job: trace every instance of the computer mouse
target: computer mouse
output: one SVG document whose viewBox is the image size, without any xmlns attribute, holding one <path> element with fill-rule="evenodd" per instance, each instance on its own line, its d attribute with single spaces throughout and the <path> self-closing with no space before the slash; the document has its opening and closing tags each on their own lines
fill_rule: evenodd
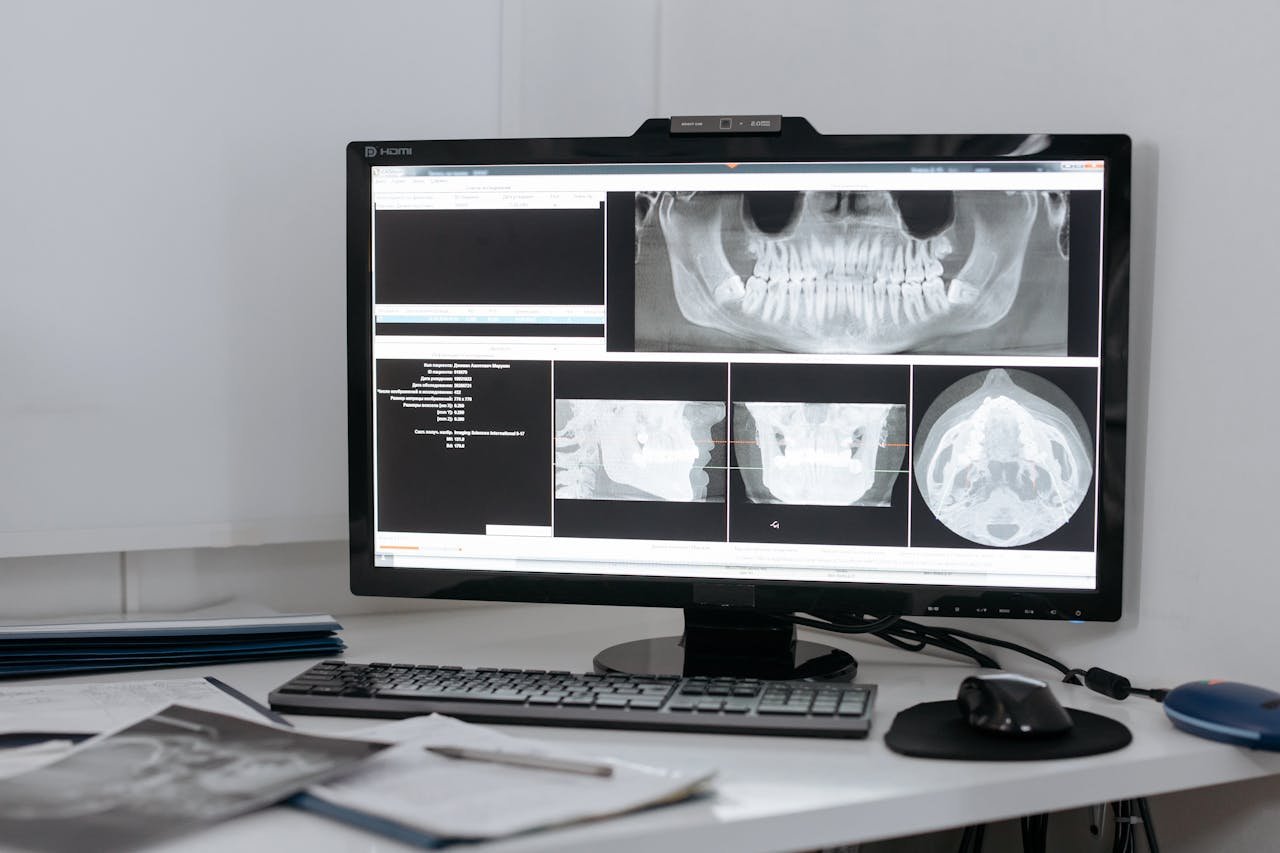
<svg viewBox="0 0 1280 853">
<path fill-rule="evenodd" d="M 1207 680 L 1187 683 L 1171 690 L 1164 699 L 1164 708 L 1167 716 L 1177 728 L 1202 737 L 1259 749 L 1280 751 L 1280 693 L 1266 688 L 1225 680 Z"/>
<path fill-rule="evenodd" d="M 1073 724 L 1072 719 L 1060 704 L 1047 683 L 1037 679 L 1010 673 L 966 677 L 960 686 L 957 701 L 962 714 L 971 727 L 982 731 L 1015 737 L 1035 737 L 1061 735 L 1069 731 Z"/>
</svg>

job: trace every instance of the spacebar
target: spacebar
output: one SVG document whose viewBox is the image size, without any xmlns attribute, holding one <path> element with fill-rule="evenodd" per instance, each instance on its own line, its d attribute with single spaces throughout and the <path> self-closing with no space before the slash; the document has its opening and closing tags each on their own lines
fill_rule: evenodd
<svg viewBox="0 0 1280 853">
<path fill-rule="evenodd" d="M 527 699 L 528 695 L 517 693 L 474 693 L 462 691 L 447 691 L 403 690 L 389 689 L 377 691 L 377 697 L 382 698 L 449 701 L 465 701 L 487 703 L 500 703 L 523 704 Z"/>
</svg>

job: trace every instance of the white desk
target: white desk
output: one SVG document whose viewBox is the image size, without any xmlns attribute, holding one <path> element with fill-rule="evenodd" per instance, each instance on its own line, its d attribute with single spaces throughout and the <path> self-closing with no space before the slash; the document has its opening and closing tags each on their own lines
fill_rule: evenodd
<svg viewBox="0 0 1280 853">
<path fill-rule="evenodd" d="M 950 698 L 972 667 L 826 635 L 810 635 L 851 650 L 861 662 L 859 680 L 880 685 L 871 737 L 854 741 L 507 726 L 509 731 L 658 765 L 713 764 L 720 772 L 712 796 L 635 815 L 466 848 L 477 853 L 574 853 L 706 850 L 789 851 L 874 840 L 1280 773 L 1280 753 L 1262 753 L 1196 738 L 1173 729 L 1158 704 L 1140 697 L 1117 703 L 1079 687 L 1054 685 L 1063 704 L 1120 719 L 1133 730 L 1134 743 L 1107 755 L 1043 762 L 951 762 L 902 757 L 886 749 L 882 737 L 897 712 L 919 702 Z M 592 654 L 613 642 L 679 632 L 679 613 L 637 609 L 537 606 L 493 607 L 342 619 L 349 660 L 590 670 Z M 164 849 L 178 851 L 297 849 L 309 851 L 399 851 L 411 848 L 291 808 L 276 807 L 179 839 Z M 75 679 L 102 680 L 214 674 L 258 699 L 313 661 L 284 661 Z M 361 719 L 295 716 L 298 726 L 333 733 L 369 724 Z M 1005 666 L 1022 666 L 1016 655 L 1004 654 Z"/>
</svg>

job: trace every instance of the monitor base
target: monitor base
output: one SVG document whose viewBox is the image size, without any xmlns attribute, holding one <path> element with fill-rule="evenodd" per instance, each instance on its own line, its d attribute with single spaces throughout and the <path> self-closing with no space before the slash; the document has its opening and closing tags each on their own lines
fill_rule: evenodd
<svg viewBox="0 0 1280 853">
<path fill-rule="evenodd" d="M 857 662 L 849 653 L 824 644 L 796 639 L 793 625 L 753 614 L 726 614 L 691 608 L 685 611 L 686 630 L 683 637 L 672 636 L 630 641 L 606 648 L 596 655 L 593 661 L 595 672 L 608 674 L 752 677 L 775 680 L 852 681 L 857 671 Z"/>
</svg>

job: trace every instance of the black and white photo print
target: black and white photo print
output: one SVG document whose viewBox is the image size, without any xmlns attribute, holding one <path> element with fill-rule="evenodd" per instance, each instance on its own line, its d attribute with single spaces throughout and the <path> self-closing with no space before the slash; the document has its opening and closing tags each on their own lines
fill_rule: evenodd
<svg viewBox="0 0 1280 853">
<path fill-rule="evenodd" d="M 557 399 L 555 406 L 555 495 L 556 499 L 697 502 L 725 502 L 726 408 L 724 401 L 625 400 L 619 399 Z"/>
<path fill-rule="evenodd" d="M 968 541 L 984 546 L 1013 547 L 1039 542 L 1067 525 L 1086 500 L 1093 477 L 1093 446 L 1087 420 L 1069 394 L 1045 377 L 1021 369 L 994 369 L 972 373 L 950 385 L 931 401 L 917 430 L 913 455 L 916 486 L 933 516 L 950 531 Z"/>
<path fill-rule="evenodd" d="M 883 191 L 847 192 L 809 190 L 792 192 L 666 192 L 636 197 L 635 348 L 652 351 L 839 353 L 1066 354 L 1068 342 L 1069 194 L 1032 191 Z"/>
<path fill-rule="evenodd" d="M 752 503 L 822 506 L 889 506 L 895 482 L 901 470 L 906 448 L 906 409 L 905 405 L 856 403 L 745 402 L 733 405 L 733 434 L 739 469 L 748 498 Z"/>
<path fill-rule="evenodd" d="M 117 732 L 95 739 L 48 765 L 0 781 L 0 838 L 19 849 L 52 853 L 131 851 L 204 825 L 276 803 L 311 785 L 353 768 L 359 761 L 384 749 L 386 743 L 315 735 L 180 705 L 173 705 Z"/>
</svg>

